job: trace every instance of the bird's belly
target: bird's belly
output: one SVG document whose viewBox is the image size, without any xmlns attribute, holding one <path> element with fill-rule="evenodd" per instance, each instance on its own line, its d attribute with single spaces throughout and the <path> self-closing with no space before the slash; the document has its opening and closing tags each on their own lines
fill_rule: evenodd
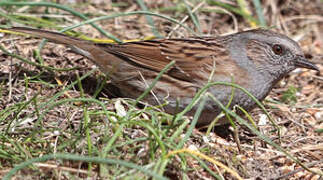
<svg viewBox="0 0 323 180">
<path fill-rule="evenodd" d="M 228 108 L 232 110 L 234 106 L 238 105 L 245 110 L 248 111 L 252 110 L 257 105 L 256 101 L 244 92 L 242 90 L 236 89 L 233 92 L 231 88 L 225 86 L 217 86 L 219 87 L 209 89 L 209 93 L 211 94 L 219 101 L 225 106 L 230 105 Z M 214 101 L 214 100 L 207 96 L 207 101 L 204 106 L 202 113 L 199 118 L 198 123 L 199 126 L 208 125 L 220 114 L 222 110 Z M 177 101 L 179 102 L 173 101 L 169 101 L 165 109 L 168 113 L 175 114 L 185 109 L 188 105 L 192 103 L 192 97 L 183 97 Z M 258 88 L 259 92 L 255 92 L 249 91 L 258 101 L 262 101 L 266 96 L 271 89 L 265 87 L 262 89 Z M 199 103 L 197 103 L 186 115 L 192 116 L 196 113 Z M 225 124 L 229 123 L 225 117 L 220 119 L 217 123 L 218 125 Z M 239 115 L 242 112 L 237 111 Z M 232 100 L 230 104 L 230 99 Z"/>
<path fill-rule="evenodd" d="M 143 101 L 151 105 L 163 105 L 163 109 L 168 113 L 173 115 L 184 110 L 192 101 L 192 100 L 201 87 L 197 87 L 192 83 L 175 79 L 167 76 L 162 76 L 150 92 L 143 99 Z M 123 78 L 120 73 L 114 81 L 115 86 L 119 89 L 121 96 L 136 99 L 151 85 L 156 76 L 156 74 L 149 76 L 144 72 L 138 74 L 134 72 L 133 76 L 129 76 L 129 71 L 128 76 Z M 231 109 L 234 105 L 238 105 L 248 111 L 255 107 L 256 103 L 244 92 L 238 89 L 232 90 L 231 86 L 218 85 L 208 88 L 208 92 L 221 102 L 225 107 L 229 102 L 233 95 L 233 98 L 230 107 Z M 209 96 L 198 122 L 199 125 L 206 125 L 212 122 L 221 111 L 221 110 Z M 249 92 L 254 95 L 256 99 L 261 100 L 268 94 L 269 90 L 267 87 L 262 89 L 258 87 L 258 92 L 253 91 Z M 198 107 L 199 103 L 198 103 L 185 115 L 194 115 Z M 221 124 L 229 122 L 221 120 Z M 245 89 L 255 89 L 253 86 Z"/>
</svg>

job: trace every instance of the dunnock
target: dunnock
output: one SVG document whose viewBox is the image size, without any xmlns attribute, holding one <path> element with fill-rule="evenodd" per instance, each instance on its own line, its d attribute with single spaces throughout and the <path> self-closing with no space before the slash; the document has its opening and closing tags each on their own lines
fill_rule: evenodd
<svg viewBox="0 0 323 180">
<path fill-rule="evenodd" d="M 168 104 L 163 108 L 169 113 L 182 110 L 190 103 L 196 92 L 208 82 L 211 71 L 215 72 L 211 81 L 233 82 L 245 88 L 260 101 L 266 97 L 274 85 L 288 73 L 298 67 L 319 70 L 316 66 L 305 59 L 302 50 L 296 42 L 284 35 L 269 30 L 257 29 L 220 37 L 200 37 L 177 39 L 163 39 L 117 44 L 99 44 L 67 36 L 60 33 L 21 27 L 16 27 L 8 30 L 30 34 L 56 42 L 71 46 L 80 54 L 87 57 L 100 67 L 101 71 L 107 74 L 111 77 L 113 85 L 117 87 L 122 96 L 126 97 L 135 98 L 142 94 L 161 70 L 173 60 L 177 62 L 159 80 L 151 92 L 143 99 L 153 106 L 166 100 Z M 208 124 L 222 111 L 209 99 L 198 122 L 199 126 Z M 239 105 L 246 110 L 251 110 L 256 104 L 252 99 L 240 90 L 235 90 L 231 105 Z M 224 104 L 228 103 L 232 93 L 231 86 L 213 86 L 208 91 Z M 194 114 L 196 106 L 188 114 Z"/>
</svg>

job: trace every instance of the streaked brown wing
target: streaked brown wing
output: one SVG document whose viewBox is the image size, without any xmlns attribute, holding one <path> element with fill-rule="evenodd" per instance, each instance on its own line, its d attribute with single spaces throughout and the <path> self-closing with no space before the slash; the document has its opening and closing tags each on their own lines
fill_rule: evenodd
<svg viewBox="0 0 323 180">
<path fill-rule="evenodd" d="M 142 67 L 150 69 L 157 72 L 161 71 L 163 68 L 173 60 L 176 61 L 175 65 L 166 73 L 175 78 L 191 82 L 194 81 L 193 76 L 201 68 L 206 65 L 208 66 L 213 64 L 214 57 L 217 57 L 219 53 L 227 53 L 226 49 L 222 46 L 216 43 L 215 39 L 212 41 L 206 41 L 202 39 L 195 39 L 171 39 L 157 40 L 137 42 L 128 43 L 121 45 L 110 46 L 102 45 L 106 51 L 127 61 L 130 63 L 134 63 Z"/>
</svg>

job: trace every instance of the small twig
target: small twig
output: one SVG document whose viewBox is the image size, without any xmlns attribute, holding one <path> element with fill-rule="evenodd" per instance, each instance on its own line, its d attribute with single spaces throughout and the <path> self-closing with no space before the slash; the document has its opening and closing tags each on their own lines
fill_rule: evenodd
<svg viewBox="0 0 323 180">
<path fill-rule="evenodd" d="M 155 91 L 152 90 L 152 88 L 150 92 L 157 102 L 160 107 L 161 107 L 164 112 L 165 112 L 165 109 L 164 109 L 162 104 L 156 95 L 157 94 L 153 92 Z M 139 74 L 143 81 L 146 86 L 146 88 L 149 88 L 149 85 L 144 77 L 140 71 L 138 71 Z"/>
<path fill-rule="evenodd" d="M 35 163 L 34 165 L 41 168 L 46 168 L 60 170 L 71 172 L 76 173 L 88 174 L 90 172 L 87 170 L 78 169 L 67 167 L 62 167 L 57 165 L 51 164 L 39 163 Z"/>
<path fill-rule="evenodd" d="M 305 169 L 301 168 L 297 168 L 299 169 L 295 169 L 295 170 L 288 173 L 275 178 L 272 179 L 287 179 L 287 177 L 291 176 Z M 323 163 L 323 160 L 318 161 L 314 162 L 312 162 L 305 165 L 309 168 L 321 163 Z"/>
<path fill-rule="evenodd" d="M 216 9 L 214 10 L 218 9 L 229 15 L 232 19 L 233 20 L 234 32 L 238 32 L 239 28 L 237 19 L 234 14 L 224 8 L 215 6 L 213 7 L 213 6 L 209 8 L 211 9 Z M 227 35 L 225 34 L 224 34 L 222 35 Z"/>
<path fill-rule="evenodd" d="M 292 21 L 297 20 L 311 19 L 319 22 L 323 22 L 323 16 L 315 15 L 300 15 L 296 16 L 293 16 L 285 18 L 284 17 L 284 22 Z"/>
<path fill-rule="evenodd" d="M 167 36 L 167 38 L 170 38 L 173 33 L 181 26 L 179 25 L 182 24 L 189 18 L 189 15 L 186 15 L 180 22 L 180 24 L 178 24 L 177 24 Z M 205 4 L 205 1 L 203 1 L 197 5 L 192 11 L 192 13 L 193 13 L 199 9 L 199 8 Z"/>
<path fill-rule="evenodd" d="M 312 77 L 321 81 L 323 81 L 323 77 L 313 75 Z"/>
</svg>

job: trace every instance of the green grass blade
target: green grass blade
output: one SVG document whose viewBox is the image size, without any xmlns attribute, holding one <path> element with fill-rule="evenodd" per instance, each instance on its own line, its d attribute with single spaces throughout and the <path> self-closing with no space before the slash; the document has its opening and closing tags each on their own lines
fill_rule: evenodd
<svg viewBox="0 0 323 180">
<path fill-rule="evenodd" d="M 160 34 L 156 28 L 154 21 L 151 16 L 145 15 L 148 25 L 150 25 L 152 31 L 154 35 L 155 36 L 159 38 L 161 38 L 164 36 L 160 35 Z M 138 4 L 143 11 L 145 11 L 149 12 L 148 9 L 143 0 L 136 0 Z"/>
<path fill-rule="evenodd" d="M 81 161 L 85 162 L 100 163 L 118 165 L 133 169 L 135 169 L 141 172 L 159 180 L 164 180 L 168 179 L 164 177 L 159 175 L 136 164 L 127 162 L 126 161 L 107 158 L 93 157 L 76 155 L 72 154 L 63 154 L 57 153 L 59 154 L 51 154 L 45 155 L 41 157 L 31 159 L 17 165 L 8 172 L 3 178 L 3 180 L 10 180 L 12 176 L 16 174 L 18 171 L 31 165 L 38 162 L 43 162 L 54 159 L 70 160 L 75 161 Z"/>
<path fill-rule="evenodd" d="M 5 49 L 1 44 L 0 46 L 0 50 L 6 54 L 7 55 L 18 59 L 25 63 L 38 67 L 43 68 L 50 71 L 68 71 L 78 69 L 76 68 L 55 68 L 47 66 L 33 62 L 26 59 L 16 54 L 11 53 Z"/>
<path fill-rule="evenodd" d="M 110 19 L 118 17 L 128 16 L 135 15 L 146 15 L 155 16 L 160 18 L 165 19 L 173 23 L 178 24 L 190 32 L 195 35 L 199 35 L 196 33 L 190 28 L 184 25 L 175 19 L 171 18 L 167 16 L 156 13 L 149 12 L 145 11 L 133 11 L 131 12 L 121 13 L 117 13 L 110 15 L 93 18 L 82 22 L 68 27 L 61 30 L 60 32 L 62 32 L 73 29 L 80 26 L 94 22 L 106 19 Z M 117 41 L 115 42 L 119 42 L 121 41 Z"/>
<path fill-rule="evenodd" d="M 206 98 L 208 97 L 204 96 L 202 99 L 201 103 L 200 103 L 198 108 L 195 114 L 194 115 L 193 121 L 191 123 L 184 137 L 178 144 L 176 147 L 176 149 L 181 149 L 186 141 L 188 140 L 194 129 L 196 125 L 200 115 L 201 114 L 203 109 L 206 102 Z"/>
<path fill-rule="evenodd" d="M 212 94 L 208 93 L 208 94 L 219 107 L 224 111 L 229 114 L 233 117 L 240 123 L 244 125 L 254 133 L 260 138 L 267 143 L 274 147 L 278 150 L 280 151 L 292 160 L 308 171 L 311 172 L 316 173 L 314 172 L 303 164 L 300 160 L 294 157 L 284 149 L 277 144 L 275 143 L 269 138 L 260 132 L 253 126 L 248 123 L 235 113 L 232 111 L 228 109 L 218 100 Z"/>
<path fill-rule="evenodd" d="M 171 67 L 175 64 L 175 61 L 171 61 L 168 65 L 166 65 L 153 81 L 145 91 L 136 99 L 135 104 L 136 104 L 142 100 L 152 89 L 156 84 L 163 74 Z"/>
<path fill-rule="evenodd" d="M 74 15 L 75 16 L 82 18 L 80 19 L 88 20 L 88 18 L 84 15 L 70 8 L 59 4 L 47 2 L 19 2 L 5 1 L 1 1 L 0 4 L 0 6 L 40 6 L 51 7 L 63 10 L 68 12 Z M 101 28 L 99 27 L 95 24 L 91 22 L 92 23 L 88 23 L 91 25 L 101 33 L 105 36 L 116 41 L 120 41 L 118 39 L 110 34 L 109 34 Z"/>
<path fill-rule="evenodd" d="M 261 2 L 258 0 L 253 0 L 253 3 L 255 7 L 259 22 L 260 26 L 263 27 L 267 27 L 266 21 L 263 13 L 263 9 L 261 5 Z"/>
<path fill-rule="evenodd" d="M 186 0 L 183 0 L 187 11 L 188 11 L 190 17 L 198 31 L 199 35 L 200 34 L 202 33 L 199 21 L 196 15 L 196 14 L 193 13 L 190 7 L 187 3 Z"/>
<path fill-rule="evenodd" d="M 259 24 L 257 20 L 258 19 L 256 19 L 249 14 L 239 8 L 233 6 L 225 3 L 214 0 L 206 0 L 206 2 L 210 5 L 214 5 L 227 9 L 227 10 L 236 14 L 240 15 L 245 18 L 250 22 L 257 24 Z"/>
</svg>

